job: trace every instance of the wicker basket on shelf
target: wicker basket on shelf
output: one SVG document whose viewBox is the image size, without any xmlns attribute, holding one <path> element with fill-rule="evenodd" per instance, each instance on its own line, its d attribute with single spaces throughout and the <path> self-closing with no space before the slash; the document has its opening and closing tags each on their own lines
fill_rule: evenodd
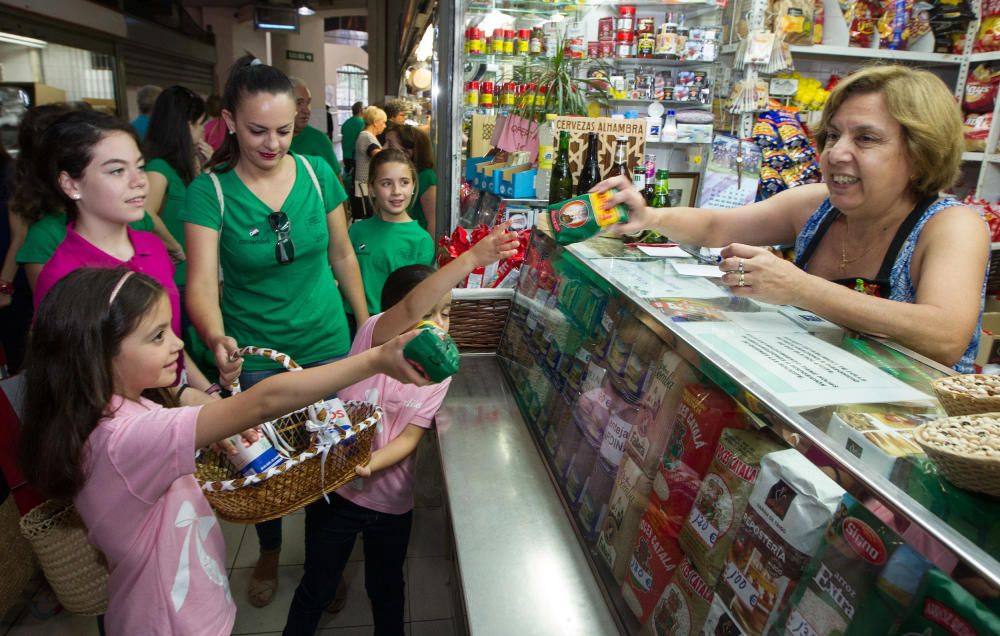
<svg viewBox="0 0 1000 636">
<path fill-rule="evenodd" d="M 449 333 L 462 353 L 479 352 L 495 352 L 498 348 L 503 330 L 512 304 L 513 290 L 507 289 L 455 289 L 453 295 L 451 308 Z"/>
<path fill-rule="evenodd" d="M 945 377 L 935 380 L 933 384 L 936 395 L 949 416 L 954 416 L 987 413 L 1000 412 L 1000 376 L 980 374 L 968 374 Z"/>
<path fill-rule="evenodd" d="M 345 429 L 334 427 L 330 422 L 326 403 L 321 401 L 261 425 L 263 429 L 284 459 L 283 463 L 264 472 L 246 476 L 241 475 L 225 456 L 210 450 L 202 450 L 197 459 L 195 475 L 207 499 L 220 518 L 237 523 L 258 523 L 283 516 L 300 509 L 355 478 L 355 467 L 369 461 L 376 426 L 382 416 L 381 408 L 366 402 L 346 402 L 345 406 L 352 425 Z M 245 347 L 240 350 L 243 355 L 261 355 L 281 363 L 290 371 L 300 371 L 301 367 L 284 354 L 268 349 Z"/>
<path fill-rule="evenodd" d="M 983 493 L 1000 498 L 1000 413 L 992 413 L 944 418 L 930 422 L 916 429 L 914 438 L 937 467 L 939 474 L 962 489 Z"/>
</svg>

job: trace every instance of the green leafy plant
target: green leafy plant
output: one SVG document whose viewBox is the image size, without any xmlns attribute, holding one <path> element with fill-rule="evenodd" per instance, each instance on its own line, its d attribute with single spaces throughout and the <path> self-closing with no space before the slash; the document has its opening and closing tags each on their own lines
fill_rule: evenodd
<svg viewBox="0 0 1000 636">
<path fill-rule="evenodd" d="M 564 36 L 556 39 L 556 53 L 546 64 L 524 67 L 524 81 L 537 86 L 538 92 L 545 88 L 545 99 L 544 106 L 537 105 L 534 99 L 516 109 L 515 114 L 530 120 L 540 120 L 547 114 L 588 116 L 588 102 L 596 102 L 606 111 L 610 96 L 608 91 L 609 85 L 606 79 L 594 77 L 579 77 L 584 71 L 584 62 L 566 56 Z M 610 67 L 601 62 L 589 61 L 590 67 L 602 71 L 605 78 L 609 76 Z"/>
</svg>

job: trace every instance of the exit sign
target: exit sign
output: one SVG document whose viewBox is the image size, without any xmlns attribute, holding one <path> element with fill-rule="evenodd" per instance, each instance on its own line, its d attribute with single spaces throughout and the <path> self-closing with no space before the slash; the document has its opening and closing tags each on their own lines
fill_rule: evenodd
<svg viewBox="0 0 1000 636">
<path fill-rule="evenodd" d="M 309 62 L 314 62 L 314 57 L 313 53 L 301 51 L 290 50 L 286 50 L 286 59 L 293 60 Z"/>
</svg>

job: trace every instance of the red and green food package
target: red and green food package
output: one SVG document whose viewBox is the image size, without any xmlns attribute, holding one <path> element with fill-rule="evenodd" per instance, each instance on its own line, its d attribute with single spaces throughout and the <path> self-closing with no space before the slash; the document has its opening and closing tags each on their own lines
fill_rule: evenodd
<svg viewBox="0 0 1000 636">
<path fill-rule="evenodd" d="M 857 500 L 845 494 L 839 508 L 825 534 L 823 543 L 807 567 L 778 624 L 784 624 L 786 632 L 792 634 L 840 634 L 844 636 L 880 636 L 891 633 L 904 609 L 909 606 L 921 575 L 931 565 L 904 544 L 902 538 Z"/>
<path fill-rule="evenodd" d="M 569 244 L 589 239 L 612 225 L 624 223 L 628 220 L 627 208 L 621 203 L 606 209 L 606 201 L 616 190 L 610 190 L 606 192 L 584 194 L 548 206 L 549 215 L 557 243 L 561 245 Z"/>
<path fill-rule="evenodd" d="M 723 429 L 743 427 L 743 418 L 734 401 L 720 389 L 700 384 L 693 384 L 685 387 L 677 413 L 672 433 L 653 483 L 654 495 L 660 500 L 670 536 L 676 538 L 690 511 Z"/>
<path fill-rule="evenodd" d="M 919 590 L 916 601 L 903 619 L 898 634 L 919 634 L 923 636 L 993 636 L 1000 633 L 1000 618 L 967 592 L 964 588 L 935 567 L 925 574 Z"/>
<path fill-rule="evenodd" d="M 695 636 L 699 634 L 710 609 L 714 593 L 711 588 L 701 577 L 685 557 L 681 562 L 671 581 L 664 590 L 645 625 L 641 629 L 640 636 Z"/>
<path fill-rule="evenodd" d="M 844 17 L 849 27 L 849 45 L 854 47 L 867 48 L 871 46 L 873 37 L 876 30 L 876 23 L 882 12 L 882 8 L 878 3 L 865 0 L 854 0 L 849 5 Z"/>
<path fill-rule="evenodd" d="M 622 598 L 641 623 L 645 622 L 672 577 L 683 556 L 675 536 L 669 533 L 667 519 L 655 498 L 651 498 L 650 503 L 640 520 L 637 535 L 622 588 Z"/>
<path fill-rule="evenodd" d="M 739 527 L 753 485 L 759 473 L 760 461 L 764 455 L 782 449 L 783 445 L 764 432 L 749 430 L 725 429 L 722 434 L 713 459 L 689 515 L 679 535 L 680 545 L 699 573 L 709 584 L 715 586 L 731 543 Z"/>
</svg>

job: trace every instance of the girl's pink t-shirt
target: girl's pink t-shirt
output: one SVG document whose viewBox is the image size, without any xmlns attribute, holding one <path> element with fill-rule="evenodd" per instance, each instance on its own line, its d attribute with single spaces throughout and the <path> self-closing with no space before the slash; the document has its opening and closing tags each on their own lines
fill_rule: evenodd
<svg viewBox="0 0 1000 636">
<path fill-rule="evenodd" d="M 433 418 L 441 406 L 450 384 L 451 377 L 440 383 L 421 387 L 401 383 L 383 374 L 378 374 L 348 387 L 337 393 L 342 400 L 356 400 L 372 402 L 382 407 L 383 417 L 375 436 L 372 447 L 373 451 L 383 447 L 398 436 L 411 424 L 427 429 L 433 427 Z M 395 465 L 375 473 L 369 478 L 358 478 L 335 492 L 354 503 L 369 509 L 390 514 L 403 514 L 413 509 L 413 473 L 414 455 L 412 454 Z M 382 314 L 378 314 L 368 319 L 359 329 L 349 354 L 354 356 L 371 348 L 374 328 Z"/>
<path fill-rule="evenodd" d="M 67 234 L 40 273 L 35 287 L 33 297 L 36 310 L 53 285 L 71 272 L 84 267 L 109 268 L 126 267 L 131 270 L 148 275 L 163 286 L 169 298 L 173 314 L 171 326 L 176 336 L 181 337 L 180 295 L 173 279 L 174 266 L 161 240 L 154 234 L 125 227 L 135 252 L 130 260 L 122 261 L 92 244 L 75 231 L 75 227 L 72 223 L 67 226 Z"/>
<path fill-rule="evenodd" d="M 225 139 L 226 128 L 222 118 L 216 118 L 208 121 L 204 124 L 203 131 L 204 140 L 216 151 L 220 149 Z"/>
<path fill-rule="evenodd" d="M 108 634 L 229 636 L 234 625 L 236 609 L 231 595 L 225 567 L 226 549 L 218 521 L 194 478 L 195 432 L 200 406 L 167 409 L 144 398 L 136 402 L 116 396 L 108 408 L 111 415 L 101 420 L 86 442 L 84 468 L 87 480 L 74 502 L 88 530 L 89 541 L 108 558 L 109 568 L 109 605 L 105 619 Z"/>
</svg>

